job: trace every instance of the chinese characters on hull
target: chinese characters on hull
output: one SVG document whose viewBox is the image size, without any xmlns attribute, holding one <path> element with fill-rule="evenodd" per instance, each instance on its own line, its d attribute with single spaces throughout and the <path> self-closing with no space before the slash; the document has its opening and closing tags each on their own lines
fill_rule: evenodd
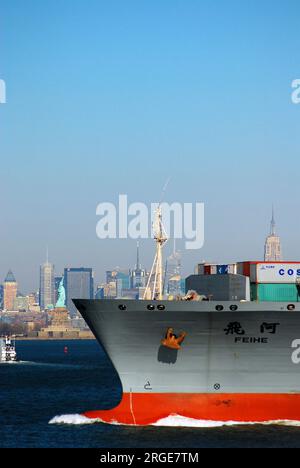
<svg viewBox="0 0 300 468">
<path fill-rule="evenodd" d="M 263 335 L 263 333 L 268 332 L 270 334 L 276 334 L 277 332 L 277 327 L 281 324 L 279 323 L 268 323 L 264 322 L 261 326 L 260 329 L 260 331 Z"/>
<path fill-rule="evenodd" d="M 268 343 L 268 338 L 264 337 L 252 337 L 246 336 L 246 332 L 241 323 L 239 322 L 230 322 L 224 330 L 226 336 L 235 336 L 235 343 L 237 343 L 266 344 Z M 260 326 L 260 334 L 266 334 L 275 335 L 280 324 L 281 323 L 271 323 L 263 322 Z"/>
<path fill-rule="evenodd" d="M 227 335 L 231 334 L 232 335 L 236 334 L 237 335 L 245 335 L 245 332 L 239 322 L 230 322 L 227 327 L 224 330 L 226 334 Z"/>
</svg>

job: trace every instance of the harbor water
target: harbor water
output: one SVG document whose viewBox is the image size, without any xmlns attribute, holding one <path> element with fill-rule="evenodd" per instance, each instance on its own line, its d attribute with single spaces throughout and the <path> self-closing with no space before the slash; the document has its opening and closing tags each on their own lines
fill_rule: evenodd
<svg viewBox="0 0 300 468">
<path fill-rule="evenodd" d="M 139 427 L 130 427 L 97 423 L 91 424 L 81 416 L 84 411 L 113 407 L 120 400 L 121 390 L 118 378 L 97 342 L 93 340 L 87 341 L 73 340 L 71 341 L 17 341 L 16 346 L 21 363 L 0 364 L 0 448 L 16 447 L 117 448 L 193 448 L 216 447 L 300 447 L 300 424 L 294 423 L 266 425 L 222 425 L 217 423 L 200 421 L 189 421 L 179 417 L 170 416 L 163 426 Z"/>
</svg>

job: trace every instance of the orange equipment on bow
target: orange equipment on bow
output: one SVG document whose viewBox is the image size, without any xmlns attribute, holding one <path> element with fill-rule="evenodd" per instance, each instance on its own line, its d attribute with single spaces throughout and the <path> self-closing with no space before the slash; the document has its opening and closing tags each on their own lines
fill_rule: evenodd
<svg viewBox="0 0 300 468">
<path fill-rule="evenodd" d="M 161 341 L 162 345 L 168 348 L 177 350 L 181 349 L 181 346 L 180 346 L 184 340 L 186 335 L 186 333 L 184 332 L 178 337 L 172 332 L 174 332 L 173 328 L 168 328 L 166 335 L 164 340 Z"/>
</svg>

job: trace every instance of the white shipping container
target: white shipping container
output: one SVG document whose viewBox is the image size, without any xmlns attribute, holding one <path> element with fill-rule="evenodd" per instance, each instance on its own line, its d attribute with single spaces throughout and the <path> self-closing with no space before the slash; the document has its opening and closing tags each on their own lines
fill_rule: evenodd
<svg viewBox="0 0 300 468">
<path fill-rule="evenodd" d="M 296 283 L 297 277 L 300 281 L 300 262 L 298 263 L 265 263 L 251 264 L 250 269 L 250 279 L 252 283 Z"/>
<path fill-rule="evenodd" d="M 228 273 L 231 274 L 237 274 L 237 264 L 230 264 L 228 268 Z"/>
</svg>

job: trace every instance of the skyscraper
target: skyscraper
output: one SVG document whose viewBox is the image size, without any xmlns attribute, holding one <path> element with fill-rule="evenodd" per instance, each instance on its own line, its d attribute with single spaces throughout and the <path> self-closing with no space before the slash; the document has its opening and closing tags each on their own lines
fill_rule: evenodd
<svg viewBox="0 0 300 468">
<path fill-rule="evenodd" d="M 182 289 L 181 265 L 181 256 L 180 252 L 176 250 L 176 241 L 174 238 L 173 252 L 167 259 L 165 267 L 165 271 L 164 290 L 165 294 L 175 295 L 173 296 L 179 295 L 183 292 Z"/>
<path fill-rule="evenodd" d="M 265 246 L 265 251 L 264 260 L 268 262 L 282 261 L 282 251 L 280 237 L 276 235 L 276 226 L 274 214 L 274 208 L 272 211 L 272 216 L 270 234 L 266 239 Z"/>
<path fill-rule="evenodd" d="M 146 285 L 146 270 L 142 269 L 142 267 L 140 261 L 139 246 L 139 242 L 137 242 L 137 259 L 135 267 L 136 268 L 131 271 L 131 288 L 138 288 L 145 287 Z"/>
<path fill-rule="evenodd" d="M 55 305 L 55 297 L 54 274 L 54 265 L 48 262 L 48 259 L 40 268 L 40 282 L 39 301 L 41 309 L 46 309 Z"/>
<path fill-rule="evenodd" d="M 92 268 L 80 268 L 66 268 L 64 271 L 64 284 L 66 292 L 66 305 L 71 317 L 77 316 L 77 310 L 72 301 L 72 299 L 93 299 L 94 293 L 94 283 L 93 272 Z"/>
<path fill-rule="evenodd" d="M 3 299 L 4 289 L 3 284 L 0 284 L 0 309 L 4 308 L 3 307 Z"/>
<path fill-rule="evenodd" d="M 3 288 L 3 309 L 6 310 L 10 311 L 14 309 L 14 303 L 16 299 L 17 295 L 17 290 L 18 286 L 14 276 L 11 270 L 10 269 L 4 281 Z"/>
</svg>

